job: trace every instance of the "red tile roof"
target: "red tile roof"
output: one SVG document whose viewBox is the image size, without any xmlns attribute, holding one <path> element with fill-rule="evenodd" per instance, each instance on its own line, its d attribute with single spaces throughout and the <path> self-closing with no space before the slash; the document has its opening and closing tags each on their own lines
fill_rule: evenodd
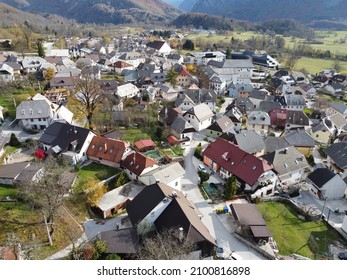
<svg viewBox="0 0 347 280">
<path fill-rule="evenodd" d="M 150 139 L 146 139 L 144 140 L 140 140 L 134 143 L 135 147 L 140 151 L 145 150 L 147 149 L 156 147 L 156 144 Z"/>
<path fill-rule="evenodd" d="M 190 74 L 188 70 L 186 68 L 182 67 L 182 69 L 180 73 L 179 74 L 179 75 L 184 76 L 190 76 Z"/>
<path fill-rule="evenodd" d="M 94 136 L 89 146 L 87 151 L 87 155 L 103 159 L 111 162 L 120 163 L 125 150 L 129 145 L 126 143 L 122 141 L 110 139 L 105 137 L 98 136 Z"/>
<path fill-rule="evenodd" d="M 138 152 L 134 152 L 127 156 L 121 164 L 121 166 L 127 169 L 133 173 L 138 176 L 140 176 L 144 170 L 145 169 L 149 167 L 151 167 L 155 165 L 159 165 L 159 164 L 150 158 Z"/>
<path fill-rule="evenodd" d="M 245 182 L 251 186 L 255 184 L 259 177 L 266 171 L 271 169 L 272 167 L 265 161 L 245 152 L 235 145 L 222 138 L 218 138 L 215 142 L 211 143 L 205 150 L 202 155 L 209 158 L 223 168 Z"/>
<path fill-rule="evenodd" d="M 179 143 L 179 141 L 176 137 L 171 135 L 170 137 L 169 135 L 166 139 L 170 145 L 173 145 Z"/>
<path fill-rule="evenodd" d="M 133 67 L 134 66 L 126 62 L 122 61 L 118 61 L 116 62 L 110 66 L 122 69 L 123 68 Z"/>
</svg>

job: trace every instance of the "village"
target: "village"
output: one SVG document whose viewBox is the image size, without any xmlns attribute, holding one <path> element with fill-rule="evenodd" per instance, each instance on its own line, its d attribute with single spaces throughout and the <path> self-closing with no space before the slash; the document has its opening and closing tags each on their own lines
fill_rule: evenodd
<svg viewBox="0 0 347 280">
<path fill-rule="evenodd" d="M 38 212 L 35 222 L 40 229 L 28 228 L 24 239 L 16 237 L 14 242 L 0 244 L 2 258 L 25 259 L 46 241 L 52 248 L 61 220 L 76 228 L 71 235 L 65 234 L 69 247 L 49 249 L 44 259 L 79 259 L 86 255 L 86 249 L 100 241 L 107 245 L 102 255 L 128 259 L 239 259 L 248 260 L 283 259 L 337 259 L 346 258 L 347 222 L 347 106 L 343 101 L 347 84 L 346 76 L 333 69 L 324 69 L 319 73 L 304 73 L 285 69 L 276 59 L 263 51 L 228 52 L 224 50 L 189 51 L 181 52 L 171 48 L 170 43 L 148 31 L 140 34 L 128 34 L 108 41 L 98 37 L 80 38 L 64 38 L 65 48 L 57 48 L 56 41 L 39 43 L 38 54 L 25 55 L 13 52 L 0 52 L 0 82 L 5 85 L 25 85 L 35 89 L 28 92 L 25 86 L 20 88 L 21 101 L 0 91 L 1 152 L 0 179 L 0 206 L 3 224 L 10 224 L 7 218 L 18 208 L 27 207 Z M 298 250 L 290 252 L 281 248 L 280 235 L 285 236 L 282 228 L 279 233 L 272 230 L 282 220 L 271 216 L 271 206 L 292 209 L 283 217 L 283 224 L 294 218 L 315 225 L 308 240 L 296 246 Z M 142 253 L 147 239 L 159 236 L 164 248 Z M 11 227 L 5 225 L 1 230 L 2 240 L 15 232 L 4 232 Z M 313 232 L 324 225 L 323 235 L 315 236 Z M 43 200 L 45 196 L 55 199 L 56 205 Z M 309 247 L 309 253 L 301 253 L 300 246 Z M 67 203 L 68 198 L 78 196 L 80 200 Z M 173 253 L 170 246 L 180 246 Z"/>
</svg>

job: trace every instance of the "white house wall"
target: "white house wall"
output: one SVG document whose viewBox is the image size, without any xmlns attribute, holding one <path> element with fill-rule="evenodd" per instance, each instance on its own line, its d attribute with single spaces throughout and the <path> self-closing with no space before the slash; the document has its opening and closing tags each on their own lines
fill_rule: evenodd
<svg viewBox="0 0 347 280">
<path fill-rule="evenodd" d="M 344 197 L 346 189 L 346 183 L 341 179 L 342 178 L 338 175 L 334 177 L 327 183 L 329 184 L 324 185 L 321 191 L 322 191 L 323 197 L 329 199 L 340 199 Z"/>
</svg>

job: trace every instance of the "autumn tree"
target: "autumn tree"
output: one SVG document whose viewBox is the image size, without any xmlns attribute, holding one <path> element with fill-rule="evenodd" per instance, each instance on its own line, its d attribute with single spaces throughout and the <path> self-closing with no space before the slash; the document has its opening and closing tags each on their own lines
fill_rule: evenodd
<svg viewBox="0 0 347 280">
<path fill-rule="evenodd" d="M 90 129 L 93 129 L 93 117 L 95 110 L 101 105 L 105 98 L 105 96 L 101 89 L 100 85 L 97 80 L 93 79 L 90 75 L 86 75 L 81 78 L 75 78 L 75 86 L 71 97 L 77 101 L 81 105 L 77 108 L 86 116 L 88 123 Z"/>
<path fill-rule="evenodd" d="M 69 191 L 71 187 L 63 183 L 65 174 L 64 172 L 68 168 L 66 164 L 62 163 L 60 164 L 52 158 L 46 158 L 45 165 L 41 170 L 35 180 L 29 180 L 19 183 L 18 187 L 19 193 L 19 197 L 30 206 L 40 210 L 43 216 L 51 245 L 53 245 L 52 241 L 54 236 L 56 219 L 64 202 L 64 197 Z"/>
<path fill-rule="evenodd" d="M 91 187 L 85 190 L 85 194 L 87 203 L 91 206 L 93 207 L 97 207 L 102 197 L 107 191 L 107 187 L 103 184 L 99 183 L 94 180 L 89 180 L 88 185 L 91 185 Z"/>
<path fill-rule="evenodd" d="M 55 75 L 56 74 L 54 69 L 50 67 L 45 70 L 43 72 L 44 79 L 47 81 L 50 81 Z"/>
<path fill-rule="evenodd" d="M 136 258 L 143 260 L 184 260 L 189 259 L 189 255 L 196 250 L 196 245 L 187 238 L 185 233 L 175 228 L 169 229 L 164 229 L 160 232 L 156 231 L 142 239 L 139 252 Z"/>
</svg>

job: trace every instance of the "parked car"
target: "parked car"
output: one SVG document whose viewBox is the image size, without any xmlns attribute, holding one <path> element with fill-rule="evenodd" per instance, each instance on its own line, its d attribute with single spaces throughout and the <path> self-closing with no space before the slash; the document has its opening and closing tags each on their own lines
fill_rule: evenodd
<svg viewBox="0 0 347 280">
<path fill-rule="evenodd" d="M 204 165 L 203 164 L 199 164 L 198 169 L 199 171 L 207 173 L 207 171 Z"/>
<path fill-rule="evenodd" d="M 341 260 L 347 260 L 347 252 L 342 252 L 338 253 L 338 258 Z"/>
<path fill-rule="evenodd" d="M 216 258 L 219 259 L 224 259 L 224 249 L 221 247 L 217 247 L 216 252 Z"/>
</svg>

